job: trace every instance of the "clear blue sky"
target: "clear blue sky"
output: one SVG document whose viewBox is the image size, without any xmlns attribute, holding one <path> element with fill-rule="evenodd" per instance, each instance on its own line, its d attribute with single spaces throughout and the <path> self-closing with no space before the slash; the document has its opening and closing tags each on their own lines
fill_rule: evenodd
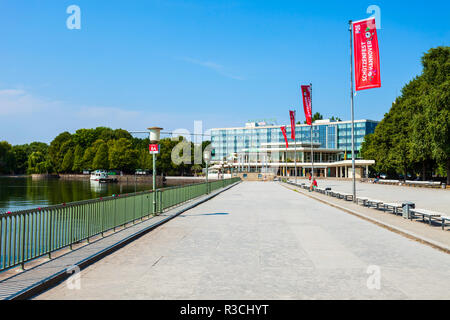
<svg viewBox="0 0 450 320">
<path fill-rule="evenodd" d="M 288 123 L 288 108 L 297 107 L 299 117 L 303 120 L 299 90 L 299 84 L 313 83 L 313 109 L 328 117 L 334 115 L 346 120 L 350 119 L 349 92 L 349 44 L 348 21 L 367 18 L 366 8 L 373 3 L 381 8 L 381 28 L 378 32 L 381 55 L 382 88 L 359 92 L 356 98 L 355 118 L 381 120 L 404 84 L 421 71 L 420 58 L 430 47 L 450 44 L 450 6 L 448 1 L 294 1 L 144 0 L 121 1 L 64 0 L 1 0 L 0 5 L 0 139 L 15 144 L 37 141 L 48 142 L 61 131 L 100 126 L 138 130 L 157 124 L 168 130 L 180 128 L 193 129 L 193 120 L 203 120 L 203 128 L 241 126 L 249 119 L 276 118 L 279 124 Z M 76 3 L 81 9 L 81 30 L 66 29 L 66 7 Z"/>
</svg>

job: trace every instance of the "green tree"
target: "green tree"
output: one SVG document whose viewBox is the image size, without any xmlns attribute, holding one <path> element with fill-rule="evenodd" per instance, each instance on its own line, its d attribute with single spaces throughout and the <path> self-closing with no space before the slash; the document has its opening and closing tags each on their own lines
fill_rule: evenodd
<svg viewBox="0 0 450 320">
<path fill-rule="evenodd" d="M 422 58 L 423 70 L 423 76 L 424 80 L 430 87 L 428 94 L 424 98 L 427 108 L 425 113 L 428 121 L 428 129 L 431 140 L 432 155 L 438 164 L 446 168 L 447 184 L 450 184 L 450 46 L 430 49 Z"/>
<path fill-rule="evenodd" d="M 52 164 L 56 171 L 58 171 L 60 166 L 61 166 L 65 153 L 61 153 L 60 151 L 62 144 L 69 140 L 71 140 L 72 135 L 68 132 L 63 132 L 53 139 L 48 149 L 49 158 Z"/>
<path fill-rule="evenodd" d="M 85 151 L 83 157 L 83 165 L 84 169 L 92 169 L 93 164 L 93 160 L 96 154 L 96 150 L 92 147 L 88 147 Z"/>
<path fill-rule="evenodd" d="M 66 153 L 63 159 L 63 161 L 61 165 L 61 171 L 67 173 L 73 172 L 72 171 L 72 170 L 74 162 L 74 154 L 71 148 Z"/>
<path fill-rule="evenodd" d="M 450 183 L 450 53 L 450 47 L 440 47 L 429 50 L 422 58 L 423 72 L 403 87 L 401 94 L 396 100 L 389 111 L 377 127 L 374 134 L 366 137 L 362 147 L 364 158 L 376 159 L 375 169 L 389 173 L 402 173 L 406 177 L 408 173 L 420 172 L 423 179 L 427 179 L 427 172 L 442 172 L 441 168 L 446 168 L 447 174 L 447 182 Z"/>
<path fill-rule="evenodd" d="M 338 117 L 332 116 L 330 119 L 330 120 L 335 121 L 342 121 L 342 119 Z"/>
<path fill-rule="evenodd" d="M 119 138 L 121 139 L 112 141 L 111 145 L 109 149 L 109 165 L 111 169 L 115 169 L 130 173 L 135 171 L 137 166 L 138 152 L 136 149 L 131 149 L 132 145 L 131 141 L 124 138 Z"/>
<path fill-rule="evenodd" d="M 95 156 L 93 160 L 93 164 L 92 165 L 93 169 L 102 169 L 106 170 L 109 169 L 108 147 L 105 142 L 103 142 L 98 148 Z"/>
<path fill-rule="evenodd" d="M 84 165 L 83 160 L 84 152 L 82 146 L 78 145 L 76 145 L 74 153 L 74 159 L 73 164 L 72 171 L 76 173 L 82 172 L 82 171 L 84 168 L 83 163 Z"/>
<path fill-rule="evenodd" d="M 12 147 L 12 151 L 14 154 L 15 162 L 14 173 L 17 174 L 22 174 L 26 173 L 28 165 L 28 158 L 31 153 L 31 148 L 27 145 L 17 145 Z"/>
<path fill-rule="evenodd" d="M 141 169 L 145 170 L 149 170 L 153 169 L 152 159 L 152 155 L 149 153 L 148 149 L 144 148 L 146 149 L 141 149 L 139 152 L 138 162 L 137 166 Z"/>
<path fill-rule="evenodd" d="M 49 173 L 52 169 L 51 162 L 43 153 L 39 151 L 34 151 L 36 152 L 31 153 L 29 157 L 28 158 L 28 168 L 27 172 L 30 174 L 40 174 Z"/>
<path fill-rule="evenodd" d="M 12 149 L 12 147 L 9 143 L 5 141 L 1 141 L 0 144 L 0 173 L 4 174 L 9 173 L 13 173 L 14 171 L 15 160 L 14 153 Z"/>
<path fill-rule="evenodd" d="M 194 174 L 196 177 L 198 173 L 202 171 L 202 166 L 198 164 L 194 164 L 191 168 L 191 170 Z"/>
</svg>

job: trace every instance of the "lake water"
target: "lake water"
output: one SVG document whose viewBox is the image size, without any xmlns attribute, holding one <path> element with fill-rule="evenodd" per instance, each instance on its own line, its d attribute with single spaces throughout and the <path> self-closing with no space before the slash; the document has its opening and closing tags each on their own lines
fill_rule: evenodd
<svg viewBox="0 0 450 320">
<path fill-rule="evenodd" d="M 137 191 L 152 190 L 152 183 L 141 183 L 136 184 L 132 183 L 125 184 L 123 183 L 103 183 L 87 180 L 73 180 L 73 181 L 54 179 L 44 180 L 32 180 L 31 177 L 0 177 L 0 213 L 11 212 L 25 209 L 48 206 L 57 204 L 108 196 L 115 194 L 131 193 Z"/>
</svg>

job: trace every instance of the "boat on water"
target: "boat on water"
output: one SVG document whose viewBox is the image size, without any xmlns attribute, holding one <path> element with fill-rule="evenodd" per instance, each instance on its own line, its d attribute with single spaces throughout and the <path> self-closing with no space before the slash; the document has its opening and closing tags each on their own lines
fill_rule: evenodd
<svg viewBox="0 0 450 320">
<path fill-rule="evenodd" d="M 92 172 L 90 176 L 90 180 L 93 181 L 97 181 L 101 183 L 116 182 L 117 182 L 117 178 L 113 177 L 110 175 L 109 175 L 107 171 L 101 170 L 97 170 L 93 172 Z"/>
</svg>

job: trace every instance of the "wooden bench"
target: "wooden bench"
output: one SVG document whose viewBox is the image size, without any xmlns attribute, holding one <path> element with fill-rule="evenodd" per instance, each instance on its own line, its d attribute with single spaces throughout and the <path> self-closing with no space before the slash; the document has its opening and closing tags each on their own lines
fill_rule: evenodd
<svg viewBox="0 0 450 320">
<path fill-rule="evenodd" d="M 397 210 L 401 208 L 402 208 L 402 204 L 396 203 L 384 203 L 383 206 L 385 210 L 389 210 L 392 209 L 393 213 L 397 215 L 399 211 Z"/>
<path fill-rule="evenodd" d="M 441 216 L 441 214 L 430 210 L 422 209 L 410 209 L 411 217 L 411 218 L 415 216 L 415 215 L 420 216 L 422 217 L 422 221 L 425 222 L 425 217 L 427 217 L 430 225 L 432 224 L 432 218 L 440 218 Z"/>
</svg>

